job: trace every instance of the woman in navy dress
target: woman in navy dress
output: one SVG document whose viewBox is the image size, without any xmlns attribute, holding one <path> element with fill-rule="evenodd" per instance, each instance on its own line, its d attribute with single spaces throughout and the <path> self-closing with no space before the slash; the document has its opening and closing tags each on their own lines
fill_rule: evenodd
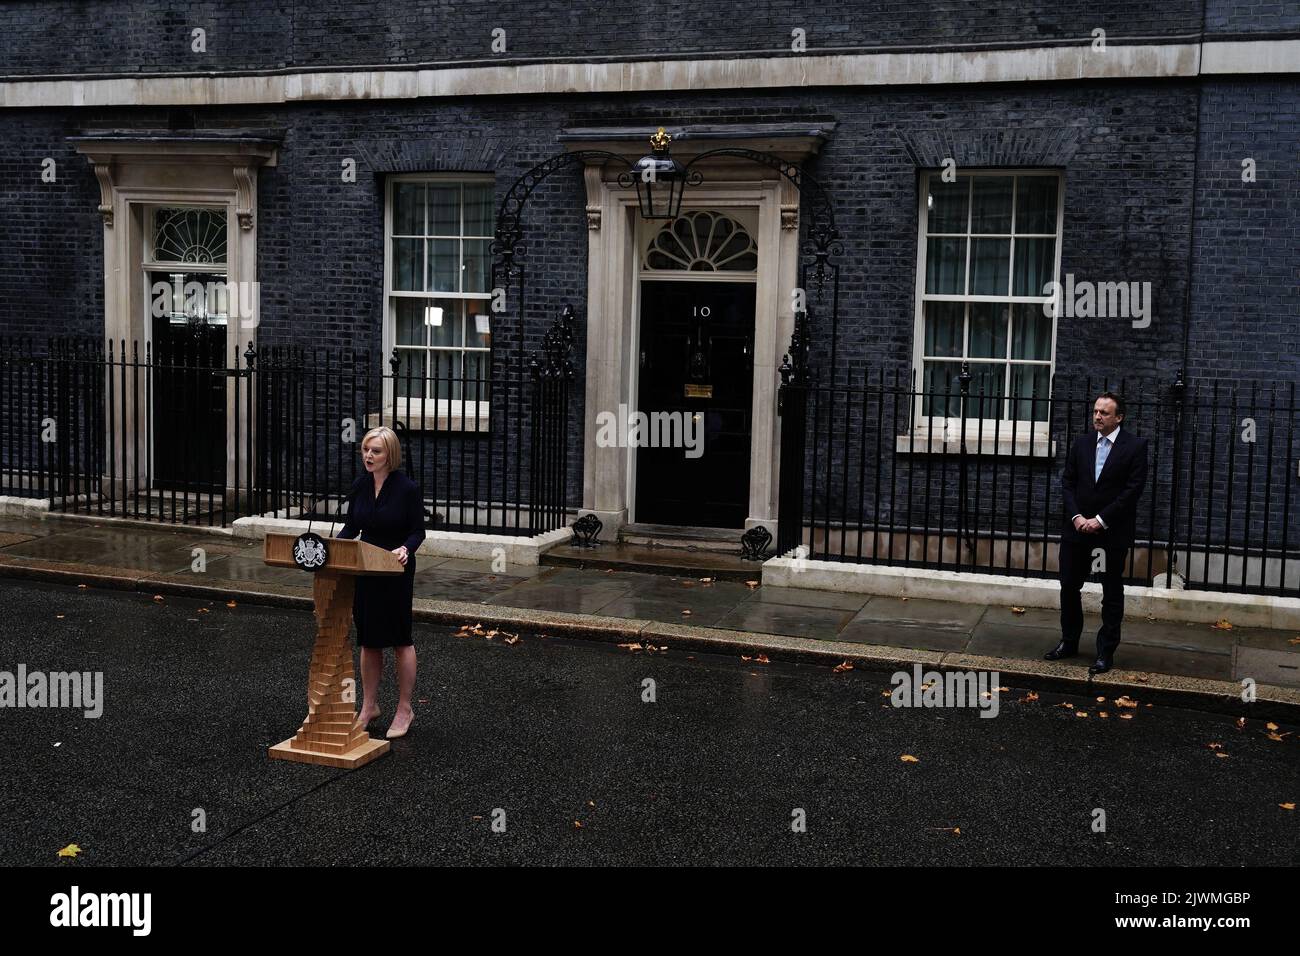
<svg viewBox="0 0 1300 956">
<path fill-rule="evenodd" d="M 349 491 L 347 521 L 338 538 L 355 538 L 359 534 L 362 541 L 391 550 L 406 568 L 403 575 L 356 576 L 353 616 L 361 655 L 363 706 L 357 722 L 364 727 L 380 715 L 377 691 L 383 667 L 383 647 L 393 647 L 396 658 L 399 700 L 394 719 L 385 737 L 393 739 L 405 736 L 413 718 L 411 699 L 416 673 L 416 657 L 412 637 L 413 582 L 416 564 L 415 553 L 425 536 L 423 499 L 419 487 L 399 469 L 402 455 L 396 432 L 384 426 L 369 431 L 363 438 L 361 452 L 366 473 L 360 476 Z"/>
</svg>

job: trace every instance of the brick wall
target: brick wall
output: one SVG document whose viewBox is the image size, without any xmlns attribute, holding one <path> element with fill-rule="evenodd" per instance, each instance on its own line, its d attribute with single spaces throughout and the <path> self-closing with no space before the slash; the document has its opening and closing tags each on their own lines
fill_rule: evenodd
<svg viewBox="0 0 1300 956">
<path fill-rule="evenodd" d="M 790 52 L 793 29 L 804 29 L 809 51 L 831 47 L 918 46 L 987 43 L 1052 43 L 1089 38 L 1094 27 L 1105 29 L 1112 43 L 1126 37 L 1166 37 L 1197 33 L 1202 15 L 1198 0 L 1089 0 L 1077 3 L 941 0 L 921 6 L 902 0 L 792 5 L 774 0 L 720 0 L 708 3 L 675 1 L 647 7 L 596 0 L 475 0 L 387 0 L 383 3 L 346 4 L 276 0 L 215 0 L 165 4 L 152 0 L 29 1 L 0 4 L 0 71 L 10 75 L 255 70 L 332 66 L 554 57 L 586 58 L 713 54 L 728 51 Z M 1224 31 L 1295 28 L 1297 14 L 1281 3 L 1251 3 L 1245 13 L 1223 0 L 1216 0 L 1216 24 Z M 492 51 L 493 29 L 506 30 L 506 52 Z M 206 52 L 193 50 L 193 29 L 204 29 Z"/>
</svg>

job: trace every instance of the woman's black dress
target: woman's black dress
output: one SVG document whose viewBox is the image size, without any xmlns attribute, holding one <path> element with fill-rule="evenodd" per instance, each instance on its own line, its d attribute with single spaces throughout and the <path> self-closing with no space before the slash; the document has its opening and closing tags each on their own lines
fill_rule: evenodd
<svg viewBox="0 0 1300 956">
<path fill-rule="evenodd" d="M 402 472 L 391 472 L 384 481 L 376 500 L 373 476 L 369 473 L 360 476 L 350 490 L 347 521 L 338 538 L 356 538 L 359 532 L 361 541 L 389 550 L 405 545 L 409 552 L 403 575 L 358 575 L 356 579 L 353 617 L 360 646 L 375 648 L 412 645 L 413 580 L 416 566 L 416 550 L 425 537 L 422 495 L 417 485 Z"/>
</svg>

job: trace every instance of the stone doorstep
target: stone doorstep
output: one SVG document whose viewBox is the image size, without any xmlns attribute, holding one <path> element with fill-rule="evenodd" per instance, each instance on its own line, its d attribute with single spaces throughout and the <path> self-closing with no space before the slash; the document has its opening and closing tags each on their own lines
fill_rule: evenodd
<svg viewBox="0 0 1300 956">
<path fill-rule="evenodd" d="M 785 636 L 658 622 L 445 601 L 415 599 L 414 618 L 421 623 L 457 627 L 476 624 L 513 633 L 596 640 L 608 643 L 653 643 L 673 650 L 751 656 L 763 653 L 773 660 L 831 667 L 847 662 L 859 669 L 883 673 L 922 664 L 938 670 L 978 669 L 999 671 L 1000 678 L 1028 689 L 1071 694 L 1089 693 L 1128 694 L 1144 702 L 1243 716 L 1239 683 L 1117 670 L 1091 681 L 1082 669 L 1053 663 Z M 240 600 L 253 604 L 308 610 L 314 605 L 306 589 L 259 585 L 260 590 L 196 584 L 183 580 L 101 568 L 49 567 L 0 556 L 0 576 L 92 585 L 140 592 Z M 1300 722 L 1300 688 L 1259 684 L 1257 701 L 1250 705 L 1250 718 Z"/>
<path fill-rule="evenodd" d="M 890 566 L 866 565 L 777 557 L 762 564 L 762 581 L 765 586 L 870 594 L 888 597 L 926 598 L 956 603 L 1059 609 L 1059 586 L 1056 580 Z M 1165 621 L 1212 624 L 1226 617 L 1234 626 L 1300 631 L 1300 599 L 1258 595 L 1128 586 L 1125 590 L 1125 619 L 1139 621 L 1151 618 Z M 1101 585 L 1084 584 L 1083 603 L 1085 613 L 1100 613 Z"/>
</svg>

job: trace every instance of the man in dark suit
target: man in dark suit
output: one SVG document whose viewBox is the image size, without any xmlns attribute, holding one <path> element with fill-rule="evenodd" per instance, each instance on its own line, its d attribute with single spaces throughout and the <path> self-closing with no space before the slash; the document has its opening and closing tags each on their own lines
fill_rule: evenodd
<svg viewBox="0 0 1300 956">
<path fill-rule="evenodd" d="M 1093 410 L 1094 434 L 1082 434 L 1072 445 L 1065 462 L 1062 479 L 1066 522 L 1060 546 L 1061 621 L 1062 637 L 1058 645 L 1044 656 L 1049 661 L 1077 656 L 1083 621 L 1081 587 L 1093 569 L 1100 572 L 1103 590 L 1102 625 L 1097 635 L 1096 660 L 1089 670 L 1093 675 L 1111 670 L 1123 619 L 1123 572 L 1127 554 L 1134 540 L 1138 502 L 1146 485 L 1148 465 L 1148 440 L 1122 428 L 1124 404 L 1120 397 L 1107 391 L 1095 399 Z M 1099 568 L 1092 567 L 1097 560 L 1104 561 Z"/>
</svg>

